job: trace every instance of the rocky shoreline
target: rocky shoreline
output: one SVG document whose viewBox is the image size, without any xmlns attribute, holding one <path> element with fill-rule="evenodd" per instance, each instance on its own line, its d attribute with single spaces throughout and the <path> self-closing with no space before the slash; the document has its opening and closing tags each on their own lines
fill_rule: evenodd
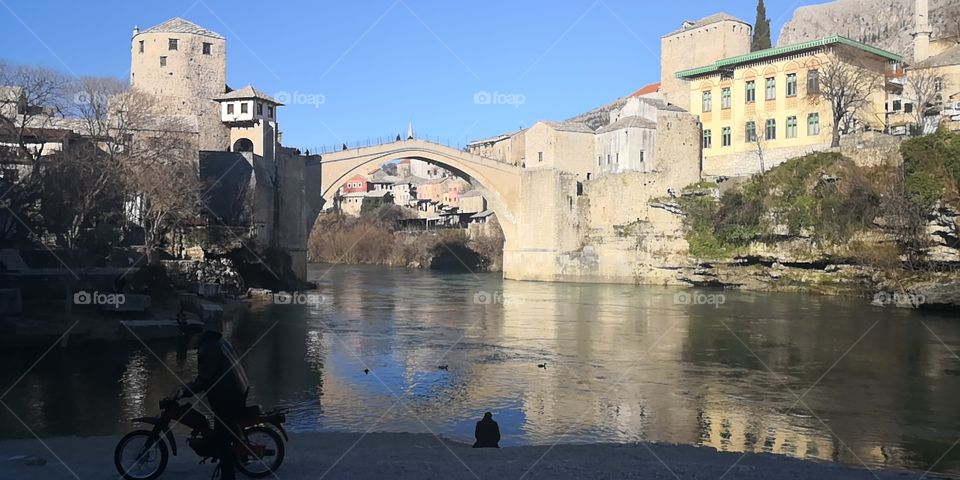
<svg viewBox="0 0 960 480">
<path fill-rule="evenodd" d="M 468 445 L 426 434 L 376 433 L 365 435 L 357 433 L 304 433 L 291 435 L 285 461 L 276 476 L 288 480 L 326 478 L 336 479 L 371 478 L 415 479 L 488 478 L 570 479 L 579 478 L 604 479 L 714 479 L 724 477 L 734 479 L 895 479 L 946 478 L 935 475 L 892 470 L 866 469 L 827 463 L 801 460 L 770 454 L 719 452 L 711 448 L 668 444 L 605 444 L 507 447 L 499 449 L 473 449 Z M 119 436 L 85 438 L 67 437 L 0 441 L 0 480 L 36 478 L 51 479 L 116 479 L 112 453 Z M 173 457 L 163 478 L 208 479 L 213 469 L 210 464 L 197 465 L 198 458 L 181 443 L 179 456 Z"/>
</svg>

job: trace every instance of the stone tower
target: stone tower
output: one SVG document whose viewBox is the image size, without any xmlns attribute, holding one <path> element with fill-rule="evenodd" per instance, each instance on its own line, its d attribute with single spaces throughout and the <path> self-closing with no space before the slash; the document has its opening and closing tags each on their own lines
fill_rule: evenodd
<svg viewBox="0 0 960 480">
<path fill-rule="evenodd" d="M 228 146 L 227 131 L 221 123 L 219 107 L 212 99 L 226 92 L 226 40 L 220 35 L 180 18 L 174 18 L 163 23 L 142 31 L 135 27 L 131 41 L 131 89 L 155 95 L 160 110 L 166 114 L 196 117 L 200 150 L 225 150 Z"/>
<path fill-rule="evenodd" d="M 680 29 L 661 38 L 661 92 L 666 101 L 687 110 L 690 108 L 690 90 L 686 82 L 676 78 L 675 73 L 682 70 L 708 65 L 721 59 L 751 52 L 752 28 L 750 24 L 725 13 L 718 13 L 696 21 L 685 21 Z"/>
<path fill-rule="evenodd" d="M 930 57 L 930 40 L 933 33 L 929 23 L 929 13 L 928 0 L 916 0 L 915 7 L 915 29 L 913 33 L 914 41 L 914 49 L 913 62 L 916 63 L 922 62 Z"/>
</svg>

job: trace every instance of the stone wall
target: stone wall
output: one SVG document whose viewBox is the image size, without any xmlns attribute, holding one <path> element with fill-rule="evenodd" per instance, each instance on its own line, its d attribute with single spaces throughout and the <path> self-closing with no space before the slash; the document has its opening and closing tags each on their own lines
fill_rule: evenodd
<svg viewBox="0 0 960 480">
<path fill-rule="evenodd" d="M 698 181 L 700 163 L 699 124 L 695 117 L 684 113 L 672 112 L 660 115 L 657 126 L 656 170 L 649 173 L 629 172 L 599 176 L 590 180 L 578 182 L 575 175 L 551 169 L 524 172 L 522 219 L 520 223 L 518 250 L 505 252 L 505 274 L 508 279 L 579 282 L 679 284 L 675 273 L 688 263 L 683 218 L 651 205 L 651 200 Z"/>
<path fill-rule="evenodd" d="M 840 150 L 841 154 L 850 158 L 860 167 L 891 166 L 899 166 L 903 161 L 899 148 L 904 138 L 876 132 L 864 132 L 853 135 L 842 136 Z"/>
</svg>

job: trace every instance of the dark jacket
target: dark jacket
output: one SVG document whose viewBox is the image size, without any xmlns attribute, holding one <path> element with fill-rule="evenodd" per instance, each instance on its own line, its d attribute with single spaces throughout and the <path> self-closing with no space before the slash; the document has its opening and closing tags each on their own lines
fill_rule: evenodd
<svg viewBox="0 0 960 480">
<path fill-rule="evenodd" d="M 244 406 L 249 388 L 249 382 L 236 354 L 228 341 L 223 338 L 221 334 L 214 332 L 203 332 L 198 352 L 198 374 L 196 379 L 188 384 L 186 395 L 195 394 L 205 392 L 211 408 L 215 410 L 238 409 Z"/>
<path fill-rule="evenodd" d="M 475 448 L 499 448 L 498 443 L 501 437 L 498 424 L 491 418 L 486 418 L 476 423 L 475 433 L 476 443 L 472 446 Z"/>
</svg>

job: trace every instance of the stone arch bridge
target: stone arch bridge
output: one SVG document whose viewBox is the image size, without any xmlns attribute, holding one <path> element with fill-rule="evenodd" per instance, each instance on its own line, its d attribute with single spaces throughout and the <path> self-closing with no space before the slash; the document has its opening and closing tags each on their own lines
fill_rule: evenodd
<svg viewBox="0 0 960 480">
<path fill-rule="evenodd" d="M 506 163 L 428 141 L 413 139 L 323 154 L 321 165 L 321 194 L 325 203 L 332 202 L 339 187 L 355 174 L 368 172 L 371 166 L 378 166 L 392 160 L 417 159 L 440 166 L 465 179 L 487 199 L 489 208 L 495 212 L 504 234 L 504 277 L 519 279 L 533 279 L 522 271 L 531 266 L 535 272 L 536 267 L 530 263 L 531 255 L 553 260 L 552 248 L 544 248 L 551 244 L 555 216 L 551 210 L 558 202 L 532 202 L 541 196 L 531 196 L 530 186 L 544 183 L 548 186 L 559 187 L 557 172 L 553 170 L 531 171 Z M 576 191 L 575 180 L 572 189 Z"/>
</svg>

